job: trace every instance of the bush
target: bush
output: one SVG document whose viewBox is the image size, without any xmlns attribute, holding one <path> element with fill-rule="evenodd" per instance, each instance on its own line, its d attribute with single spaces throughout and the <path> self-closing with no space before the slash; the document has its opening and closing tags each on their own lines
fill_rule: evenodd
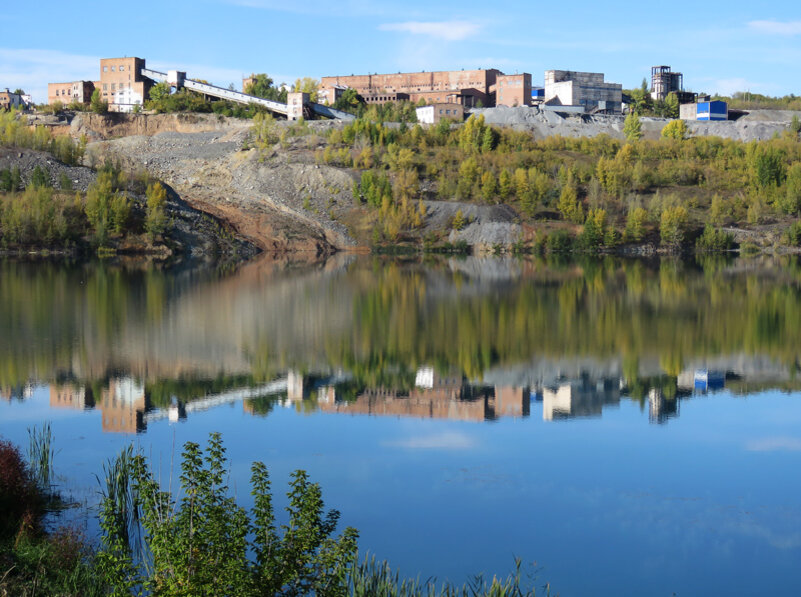
<svg viewBox="0 0 801 597">
<path fill-rule="evenodd" d="M 687 137 L 688 131 L 686 123 L 682 120 L 674 120 L 666 124 L 661 131 L 661 137 L 667 139 L 683 140 Z"/>
<path fill-rule="evenodd" d="M 192 441 L 184 445 L 181 468 L 181 502 L 177 504 L 171 493 L 163 491 L 143 455 L 131 456 L 129 468 L 132 509 L 122 507 L 116 491 L 107 491 L 101 505 L 102 546 L 98 556 L 98 566 L 113 595 L 128 595 L 133 588 L 141 588 L 145 594 L 185 595 L 308 595 L 345 595 L 348 576 L 356 562 L 358 532 L 348 527 L 339 538 L 333 537 L 340 513 L 332 509 L 325 514 L 320 486 L 310 482 L 305 472 L 295 471 L 291 484 L 288 523 L 276 529 L 269 477 L 265 466 L 257 461 L 253 466 L 251 480 L 255 502 L 250 515 L 231 498 L 225 481 L 227 460 L 219 434 L 211 434 L 206 454 Z M 145 550 L 150 555 L 148 567 L 134 561 L 128 533 L 128 519 L 119 513 L 138 510 Z"/>
<path fill-rule="evenodd" d="M 545 244 L 547 252 L 552 253 L 563 253 L 570 252 L 573 247 L 573 239 L 567 231 L 562 230 L 558 230 L 550 235 L 548 235 Z"/>
<path fill-rule="evenodd" d="M 41 513 L 43 501 L 39 495 L 29 469 L 17 447 L 6 441 L 0 441 L 0 543 L 27 529 L 33 530 Z"/>
<path fill-rule="evenodd" d="M 707 252 L 730 251 L 734 246 L 734 239 L 733 235 L 722 230 L 714 228 L 711 226 L 707 225 L 702 234 L 696 241 L 696 252 Z"/>
</svg>

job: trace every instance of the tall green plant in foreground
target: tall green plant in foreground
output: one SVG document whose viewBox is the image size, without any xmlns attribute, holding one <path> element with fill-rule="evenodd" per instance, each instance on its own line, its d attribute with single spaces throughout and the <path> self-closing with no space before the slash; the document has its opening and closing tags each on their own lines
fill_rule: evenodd
<svg viewBox="0 0 801 597">
<path fill-rule="evenodd" d="M 190 596 L 215 595 L 345 595 L 347 590 L 347 578 L 356 561 L 358 532 L 349 527 L 338 537 L 333 536 L 339 517 L 336 509 L 325 513 L 320 486 L 309 481 L 305 472 L 295 471 L 291 485 L 288 523 L 276 528 L 269 477 L 265 465 L 257 461 L 252 467 L 252 492 L 255 502 L 250 514 L 235 503 L 228 490 L 225 451 L 219 434 L 212 434 L 205 455 L 197 444 L 190 442 L 185 445 L 181 470 L 181 498 L 177 501 L 170 492 L 162 491 L 144 456 L 139 453 L 129 460 L 132 491 L 141 525 L 143 549 L 141 557 L 135 556 L 128 538 L 128 520 L 119 514 L 125 509 L 117 502 L 117 492 L 108 491 L 101 504 L 102 546 L 98 554 L 98 565 L 113 595 L 149 594 Z"/>
</svg>

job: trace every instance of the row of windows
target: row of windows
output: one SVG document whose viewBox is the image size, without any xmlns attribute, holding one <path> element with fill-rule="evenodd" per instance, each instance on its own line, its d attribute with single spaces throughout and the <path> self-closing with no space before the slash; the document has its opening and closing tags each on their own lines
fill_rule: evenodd
<svg viewBox="0 0 801 597">
<path fill-rule="evenodd" d="M 125 70 L 125 66 L 120 64 L 119 68 L 119 72 L 124 72 Z M 108 72 L 109 68 L 109 66 L 105 65 L 103 67 L 103 72 Z M 110 68 L 111 72 L 116 72 L 116 67 L 112 65 Z"/>
</svg>

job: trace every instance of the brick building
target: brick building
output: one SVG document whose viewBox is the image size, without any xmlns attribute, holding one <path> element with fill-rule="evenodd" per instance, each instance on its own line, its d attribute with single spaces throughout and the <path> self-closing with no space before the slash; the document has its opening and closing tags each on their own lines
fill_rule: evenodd
<svg viewBox="0 0 801 597">
<path fill-rule="evenodd" d="M 83 104 L 87 104 L 91 101 L 91 97 L 95 87 L 95 83 L 91 81 L 73 81 L 75 82 L 55 83 L 48 83 L 48 104 L 51 105 L 56 102 L 60 102 L 65 105 L 75 102 Z"/>
<path fill-rule="evenodd" d="M 493 90 L 495 94 L 495 106 L 507 106 L 511 107 L 518 106 L 531 105 L 532 93 L 531 75 L 527 73 L 511 75 L 498 75 Z"/>
<path fill-rule="evenodd" d="M 99 87 L 102 99 L 108 102 L 110 111 L 123 112 L 131 112 L 137 105 L 141 106 L 147 98 L 153 82 L 141 75 L 141 69 L 145 67 L 145 59 L 133 57 L 100 59 L 100 76 Z"/>
<path fill-rule="evenodd" d="M 4 91 L 0 91 L 0 109 L 4 109 L 7 110 L 11 108 L 16 108 L 24 105 L 22 94 L 13 93 L 7 87 Z"/>
<path fill-rule="evenodd" d="M 322 77 L 320 87 L 320 100 L 331 104 L 335 102 L 336 87 L 354 88 L 369 103 L 382 103 L 404 98 L 416 103 L 422 100 L 428 103 L 458 103 L 468 107 L 479 105 L 490 106 L 495 104 L 494 89 L 498 75 L 503 75 L 498 69 L 478 70 L 444 71 L 341 76 Z"/>
</svg>

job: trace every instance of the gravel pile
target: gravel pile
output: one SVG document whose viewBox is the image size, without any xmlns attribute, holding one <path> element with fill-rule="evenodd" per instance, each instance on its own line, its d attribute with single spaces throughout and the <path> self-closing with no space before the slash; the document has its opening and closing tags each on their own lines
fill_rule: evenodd
<svg viewBox="0 0 801 597">
<path fill-rule="evenodd" d="M 89 168 L 81 166 L 68 166 L 58 161 L 51 155 L 46 153 L 24 149 L 0 147 L 0 170 L 6 169 L 10 170 L 15 167 L 19 167 L 24 186 L 29 183 L 34 169 L 38 166 L 48 173 L 51 184 L 54 188 L 60 188 L 62 175 L 66 175 L 69 180 L 73 190 L 85 192 L 87 188 L 96 178 L 95 173 Z"/>
<path fill-rule="evenodd" d="M 538 139 L 553 135 L 569 137 L 593 137 L 604 133 L 614 138 L 624 139 L 623 131 L 624 117 L 615 115 L 569 115 L 532 107 L 520 107 L 502 107 L 478 109 L 473 110 L 473 114 L 483 114 L 486 123 L 531 131 Z M 793 115 L 800 114 L 796 112 L 777 110 L 755 110 L 735 121 L 711 122 L 687 121 L 690 134 L 696 136 L 718 136 L 725 138 L 745 141 L 770 139 L 775 135 L 787 130 Z M 665 118 L 641 117 L 644 138 L 658 138 L 662 129 L 670 120 Z"/>
</svg>

